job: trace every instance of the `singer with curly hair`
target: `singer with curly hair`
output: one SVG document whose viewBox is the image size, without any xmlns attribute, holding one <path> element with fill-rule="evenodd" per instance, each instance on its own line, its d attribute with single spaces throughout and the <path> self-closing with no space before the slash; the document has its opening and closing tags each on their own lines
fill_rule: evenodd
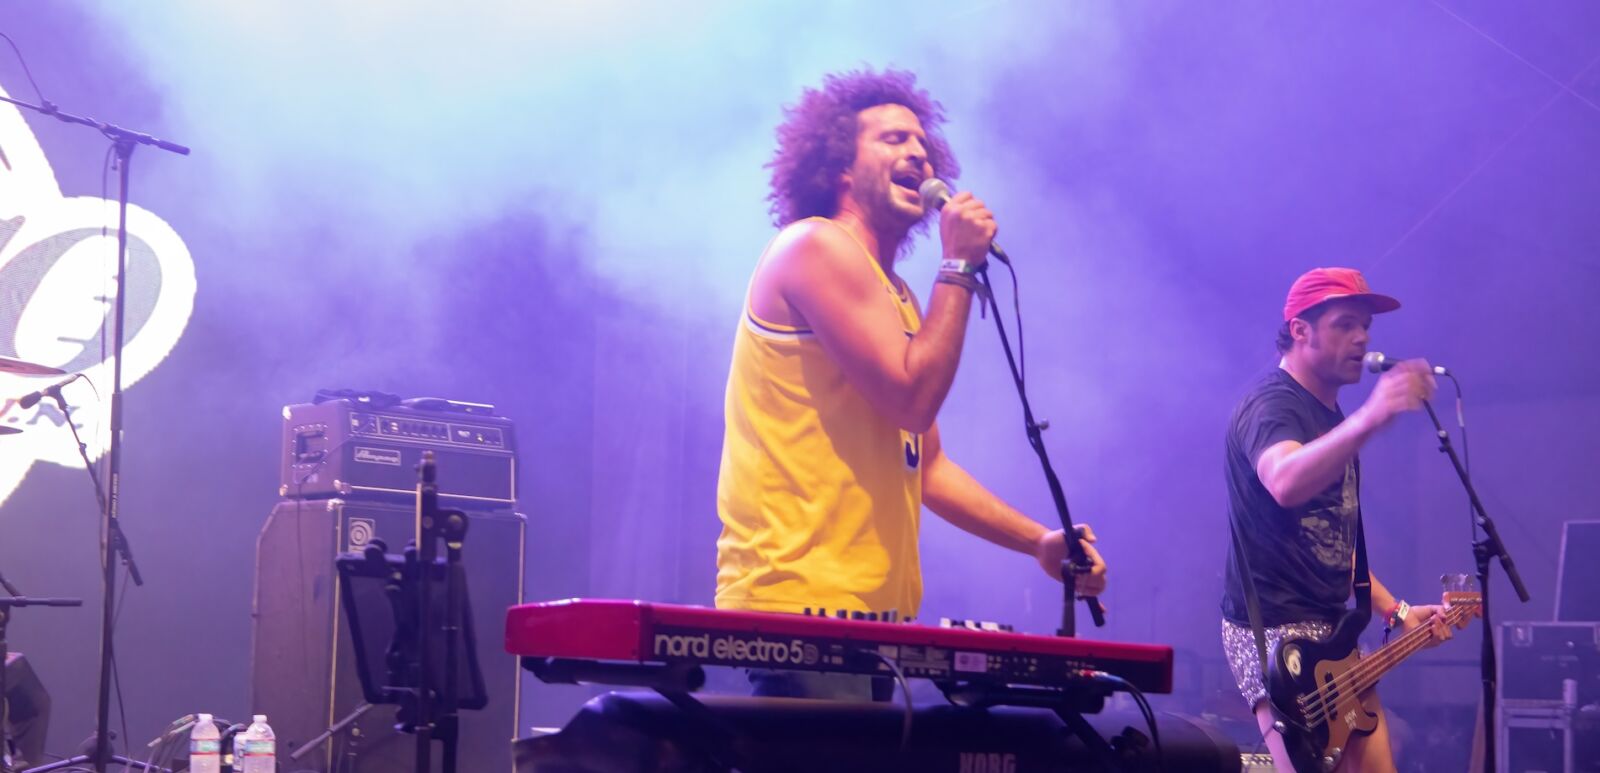
<svg viewBox="0 0 1600 773">
<path fill-rule="evenodd" d="M 717 607 L 796 613 L 809 609 L 864 613 L 880 619 L 911 619 L 919 612 L 923 589 L 917 540 L 922 507 L 981 538 L 1034 558 L 1055 579 L 1067 548 L 1064 531 L 1046 527 L 1010 507 L 949 458 L 941 445 L 936 419 L 956 372 L 977 285 L 973 273 L 984 264 L 998 226 L 984 203 L 966 191 L 950 197 L 938 215 L 943 261 L 925 311 L 895 268 L 897 259 L 936 210 L 919 190 L 928 179 L 955 177 L 958 165 L 941 133 L 943 111 L 908 71 L 869 69 L 826 76 L 820 88 L 806 89 L 778 128 L 769 199 L 778 231 L 757 261 L 735 338 L 725 406 L 725 432 L 718 484 Z M 888 685 L 859 677 L 753 671 L 752 680 L 759 695 L 888 699 Z M 1083 543 L 1095 567 L 1077 580 L 1079 592 L 1098 595 L 1105 587 L 1105 567 L 1087 530 Z"/>
</svg>

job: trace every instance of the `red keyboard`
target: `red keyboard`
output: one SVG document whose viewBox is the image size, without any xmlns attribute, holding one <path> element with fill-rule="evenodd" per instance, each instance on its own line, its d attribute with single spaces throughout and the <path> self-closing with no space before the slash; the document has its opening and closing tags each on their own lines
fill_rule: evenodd
<svg viewBox="0 0 1600 773">
<path fill-rule="evenodd" d="M 1171 693 L 1173 649 L 1165 646 L 787 614 L 727 610 L 624 600 L 572 599 L 514 606 L 507 612 L 506 651 L 525 658 L 746 667 L 866 674 L 888 674 L 884 659 L 892 660 L 906 676 L 942 681 L 1060 687 L 1081 683 L 1085 672 L 1100 671 L 1122 678 L 1146 693 Z"/>
</svg>

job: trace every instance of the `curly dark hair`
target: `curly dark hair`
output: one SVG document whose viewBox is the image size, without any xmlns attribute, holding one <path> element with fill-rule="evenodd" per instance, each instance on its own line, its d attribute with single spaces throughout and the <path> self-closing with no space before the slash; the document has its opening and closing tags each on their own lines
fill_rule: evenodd
<svg viewBox="0 0 1600 773">
<path fill-rule="evenodd" d="M 959 174 L 959 165 L 939 128 L 945 120 L 942 105 L 916 86 L 914 73 L 889 68 L 880 73 L 869 69 L 826 75 L 820 89 L 805 88 L 797 104 L 784 108 L 785 121 L 777 127 L 778 151 L 766 167 L 772 169 L 770 203 L 775 225 L 781 226 L 808 217 L 837 215 L 837 179 L 855 161 L 859 111 L 888 103 L 904 106 L 916 115 L 927 135 L 928 160 L 941 179 L 954 180 Z"/>
</svg>

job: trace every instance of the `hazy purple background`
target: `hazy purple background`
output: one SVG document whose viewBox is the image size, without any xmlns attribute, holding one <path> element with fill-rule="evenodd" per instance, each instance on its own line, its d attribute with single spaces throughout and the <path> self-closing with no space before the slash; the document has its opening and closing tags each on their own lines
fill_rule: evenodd
<svg viewBox="0 0 1600 773">
<path fill-rule="evenodd" d="M 0 3 L 0 27 L 18 41 L 47 97 L 62 106 L 193 145 L 191 159 L 144 151 L 135 162 L 134 200 L 169 221 L 194 253 L 199 289 L 191 328 L 168 360 L 127 393 L 125 524 L 150 584 L 128 596 L 119 639 L 131 736 L 140 740 L 189 710 L 246 714 L 254 536 L 275 499 L 280 406 L 340 385 L 496 403 L 520 425 L 532 598 L 586 595 L 709 603 L 713 587 L 714 490 L 728 349 L 751 265 L 769 234 L 763 169 L 781 107 L 826 72 L 867 63 L 911 68 L 945 105 L 970 187 L 991 203 L 1021 274 L 1033 400 L 1077 518 L 1094 523 L 1112 567 L 1111 624 L 1086 636 L 1177 645 L 1185 691 L 1172 709 L 1237 711 L 1221 682 L 1216 613 L 1225 538 L 1220 470 L 1223 423 L 1239 392 L 1276 358 L 1271 344 L 1288 282 L 1311 265 L 1354 265 L 1406 307 L 1376 324 L 1374 348 L 1443 362 L 1466 380 L 1475 478 L 1535 596 L 1521 607 L 1498 585 L 1500 620 L 1550 617 L 1560 522 L 1598 516 L 1600 337 L 1600 5 L 1589 2 L 1292 3 L 736 3 L 596 2 L 555 11 L 522 3 L 262 4 Z M 1471 571 L 1464 496 L 1420 417 L 1408 416 L 1367 446 L 1365 499 L 1375 571 L 1401 596 L 1428 600 L 1440 571 Z M 989 321 L 974 318 L 961 372 L 940 420 L 949 452 L 997 492 L 1041 521 L 1053 518 Z M 99 598 L 93 500 L 79 471 L 41 464 L 0 512 L 0 569 L 31 593 Z M 1057 591 L 1031 563 L 929 520 L 924 532 L 925 614 L 1000 620 L 1034 632 L 1055 627 Z M 97 603 L 77 612 L 33 613 L 12 628 L 12 647 L 29 653 L 57 701 L 51 748 L 66 752 L 93 727 Z M 1387 682 L 1386 704 L 1413 717 L 1474 701 L 1473 644 L 1456 643 Z M 29 118 L 68 195 L 98 195 L 103 142 L 94 132 Z M 557 723 L 584 691 L 534 689 L 529 722 Z M 902 270 L 925 293 L 937 248 L 923 242 Z M 0 54 L 0 81 L 15 97 L 33 96 L 8 50 Z M 1365 397 L 1366 383 L 1345 393 L 1347 411 Z"/>
</svg>

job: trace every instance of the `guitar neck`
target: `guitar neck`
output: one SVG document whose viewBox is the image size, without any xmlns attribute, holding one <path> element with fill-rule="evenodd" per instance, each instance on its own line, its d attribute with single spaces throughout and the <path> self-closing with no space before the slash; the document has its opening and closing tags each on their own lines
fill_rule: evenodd
<svg viewBox="0 0 1600 773">
<path fill-rule="evenodd" d="M 1354 684 L 1353 692 L 1359 694 L 1376 684 L 1383 675 L 1429 643 L 1431 636 L 1430 626 L 1420 626 L 1407 632 L 1360 661 L 1356 668 L 1361 671 Z M 1467 604 L 1449 607 L 1443 614 L 1448 625 L 1455 626 L 1473 613 Z"/>
</svg>

